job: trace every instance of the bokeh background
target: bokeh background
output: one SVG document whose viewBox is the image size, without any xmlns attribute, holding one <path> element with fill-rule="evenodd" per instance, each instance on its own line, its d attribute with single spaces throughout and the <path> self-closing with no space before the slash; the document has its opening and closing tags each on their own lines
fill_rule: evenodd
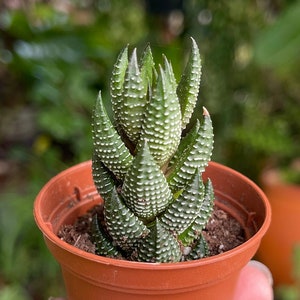
<svg viewBox="0 0 300 300">
<path fill-rule="evenodd" d="M 43 184 L 60 171 L 74 164 L 91 158 L 91 112 L 100 88 L 109 103 L 109 76 L 118 53 L 127 44 L 138 47 L 140 51 L 150 42 L 155 60 L 161 61 L 161 51 L 172 61 L 175 75 L 178 80 L 190 47 L 190 36 L 194 37 L 200 48 L 203 66 L 203 72 L 198 106 L 207 106 L 215 125 L 215 146 L 213 159 L 238 170 L 260 184 L 260 175 L 265 168 L 274 167 L 289 170 L 299 162 L 300 144 L 300 2 L 289 0 L 185 0 L 143 0 L 1 0 L 0 5 L 0 300 L 47 299 L 51 296 L 65 295 L 59 267 L 49 254 L 33 219 L 32 212 L 34 198 Z M 299 299 L 299 286 L 289 286 L 276 291 L 277 299 Z M 295 181 L 297 176 L 293 173 L 290 177 Z"/>
</svg>

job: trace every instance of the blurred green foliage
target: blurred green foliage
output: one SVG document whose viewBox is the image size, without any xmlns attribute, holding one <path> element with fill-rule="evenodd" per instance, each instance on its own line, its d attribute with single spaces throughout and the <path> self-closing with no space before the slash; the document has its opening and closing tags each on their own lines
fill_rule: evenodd
<svg viewBox="0 0 300 300">
<path fill-rule="evenodd" d="M 16 193 L 16 191 L 7 191 L 1 195 L 0 208 L 0 254 L 1 275 L 0 298 L 1 300 L 10 299 L 43 299 L 47 296 L 58 293 L 64 293 L 61 283 L 61 275 L 57 264 L 45 248 L 45 244 L 32 219 L 32 199 L 33 195 L 32 191 L 27 191 L 27 195 L 21 195 Z"/>
<path fill-rule="evenodd" d="M 211 113 L 215 127 L 216 142 L 213 158 L 242 172 L 256 181 L 262 168 L 269 164 L 278 164 L 286 166 L 295 158 L 299 157 L 300 107 L 299 39 L 299 2 L 288 0 L 275 1 L 227 0 L 216 1 L 200 0 L 174 1 L 76 0 L 62 1 L 13 1 L 5 0 L 0 3 L 0 184 L 0 264 L 0 299 L 42 299 L 63 293 L 58 267 L 47 251 L 32 217 L 32 208 L 34 197 L 45 182 L 62 169 L 91 157 L 91 139 L 90 116 L 99 88 L 109 102 L 109 75 L 117 54 L 128 43 L 141 49 L 149 40 L 156 60 L 161 61 L 161 51 L 171 59 L 177 79 L 184 64 L 190 36 L 194 37 L 199 45 L 203 62 L 203 72 L 198 112 L 204 104 Z"/>
<path fill-rule="evenodd" d="M 269 27 L 261 33 L 256 42 L 255 54 L 255 58 L 259 64 L 273 69 L 280 75 L 290 77 L 290 73 L 294 73 L 296 77 L 299 72 L 300 57 L 299 56 L 300 34 L 300 24 L 299 20 L 300 10 L 300 5 L 299 0 L 292 4 L 293 5 L 288 6 L 272 26 Z"/>
<path fill-rule="evenodd" d="M 294 263 L 293 272 L 293 277 L 295 280 L 295 284 L 293 285 L 284 285 L 280 286 L 275 289 L 275 300 L 298 300 L 300 297 L 300 244 L 296 244 L 294 248 L 293 254 L 293 258 L 292 258 Z"/>
</svg>

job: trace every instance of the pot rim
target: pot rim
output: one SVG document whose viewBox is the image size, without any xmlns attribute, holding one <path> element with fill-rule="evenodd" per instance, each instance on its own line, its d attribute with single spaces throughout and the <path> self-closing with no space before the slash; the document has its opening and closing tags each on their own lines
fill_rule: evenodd
<svg viewBox="0 0 300 300">
<path fill-rule="evenodd" d="M 37 225 L 42 232 L 45 238 L 56 244 L 61 248 L 68 252 L 88 260 L 93 261 L 107 265 L 112 265 L 120 267 L 135 269 L 161 270 L 193 268 L 201 265 L 205 265 L 218 262 L 236 255 L 236 252 L 244 251 L 244 249 L 254 247 L 257 242 L 266 232 L 269 227 L 271 220 L 271 206 L 266 196 L 260 188 L 254 182 L 244 175 L 233 169 L 216 162 L 210 161 L 209 165 L 233 174 L 239 176 L 255 189 L 261 200 L 265 210 L 265 217 L 263 223 L 255 234 L 242 244 L 232 249 L 220 254 L 196 260 L 190 261 L 170 263 L 152 263 L 131 261 L 99 256 L 79 249 L 61 240 L 50 228 L 48 224 L 44 221 L 37 208 L 41 199 L 40 195 L 54 182 L 57 177 L 62 177 L 71 170 L 80 167 L 91 165 L 91 160 L 89 160 L 75 165 L 59 173 L 48 181 L 42 188 L 36 198 L 34 204 L 34 217 Z"/>
</svg>

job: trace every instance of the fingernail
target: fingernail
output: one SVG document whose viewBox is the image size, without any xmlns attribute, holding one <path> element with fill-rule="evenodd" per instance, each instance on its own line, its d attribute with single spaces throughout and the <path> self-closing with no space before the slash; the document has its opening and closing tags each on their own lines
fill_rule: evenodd
<svg viewBox="0 0 300 300">
<path fill-rule="evenodd" d="M 258 269 L 263 272 L 266 276 L 271 286 L 273 286 L 273 278 L 272 274 L 270 270 L 267 266 L 260 262 L 255 260 L 251 260 L 248 264 Z"/>
</svg>

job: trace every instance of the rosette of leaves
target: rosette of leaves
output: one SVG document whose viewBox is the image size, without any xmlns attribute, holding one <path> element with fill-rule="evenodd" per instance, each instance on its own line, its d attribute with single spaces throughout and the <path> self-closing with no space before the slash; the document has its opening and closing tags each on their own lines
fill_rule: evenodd
<svg viewBox="0 0 300 300">
<path fill-rule="evenodd" d="M 192 38 L 192 49 L 186 66 L 178 85 L 174 76 L 171 63 L 163 55 L 163 64 L 155 67 L 150 47 L 146 48 L 138 61 L 135 48 L 128 58 L 128 46 L 121 51 L 113 69 L 111 81 L 111 98 L 113 114 L 113 121 L 109 117 L 99 92 L 93 116 L 93 138 L 94 150 L 92 164 L 93 178 L 98 191 L 104 200 L 103 215 L 95 215 L 92 224 L 92 239 L 99 255 L 146 262 L 173 262 L 196 259 L 208 255 L 208 247 L 202 234 L 202 230 L 210 217 L 213 209 L 214 195 L 211 181 L 203 182 L 202 174 L 210 159 L 213 147 L 213 134 L 212 123 L 208 111 L 203 107 L 203 112 L 187 134 L 182 134 L 190 119 L 195 107 L 199 90 L 201 74 L 201 61 L 197 43 Z"/>
</svg>

